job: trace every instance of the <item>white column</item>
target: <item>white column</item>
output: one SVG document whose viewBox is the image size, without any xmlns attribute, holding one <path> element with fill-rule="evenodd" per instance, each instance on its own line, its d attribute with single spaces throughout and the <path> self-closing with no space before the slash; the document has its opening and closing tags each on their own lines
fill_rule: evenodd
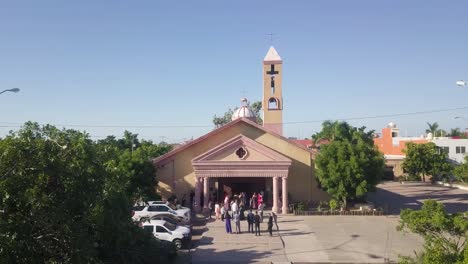
<svg viewBox="0 0 468 264">
<path fill-rule="evenodd" d="M 203 203 L 203 209 L 204 211 L 208 211 L 209 209 L 208 210 L 209 196 L 209 179 L 210 178 L 206 177 L 202 180 L 204 180 L 203 187 L 204 200 Z"/>
<path fill-rule="evenodd" d="M 283 177 L 282 180 L 282 214 L 287 214 L 288 210 L 288 196 L 287 181 L 287 177 Z"/>
<path fill-rule="evenodd" d="M 201 181 L 204 180 L 200 177 L 196 177 L 195 188 L 195 195 L 194 208 L 196 212 L 200 212 L 201 208 L 201 197 L 202 185 Z"/>
<path fill-rule="evenodd" d="M 278 201 L 279 197 L 278 186 L 278 177 L 273 177 L 273 203 L 272 210 L 274 213 L 278 213 Z"/>
</svg>

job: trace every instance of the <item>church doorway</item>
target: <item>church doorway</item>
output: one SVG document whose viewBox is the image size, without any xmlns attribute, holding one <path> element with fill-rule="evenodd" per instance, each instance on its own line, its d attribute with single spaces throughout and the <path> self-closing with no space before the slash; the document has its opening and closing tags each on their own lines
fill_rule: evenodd
<svg viewBox="0 0 468 264">
<path fill-rule="evenodd" d="M 246 192 L 249 198 L 254 192 L 258 193 L 263 190 L 264 194 L 264 199 L 268 204 L 270 194 L 268 189 L 271 184 L 266 181 L 270 180 L 271 182 L 271 178 L 259 177 L 225 177 L 221 178 L 218 178 L 218 201 L 223 201 L 226 194 L 230 194 L 235 195 L 241 192 Z"/>
</svg>

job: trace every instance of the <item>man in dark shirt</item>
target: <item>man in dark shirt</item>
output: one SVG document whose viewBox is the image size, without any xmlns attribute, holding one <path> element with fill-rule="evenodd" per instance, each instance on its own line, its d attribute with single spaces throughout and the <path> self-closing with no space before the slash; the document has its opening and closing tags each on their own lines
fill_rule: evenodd
<svg viewBox="0 0 468 264">
<path fill-rule="evenodd" d="M 255 234 L 257 237 L 257 233 L 259 237 L 261 235 L 260 232 L 260 215 L 259 217 L 258 212 L 257 210 L 254 217 L 255 230 Z"/>
<path fill-rule="evenodd" d="M 254 224 L 254 213 L 253 215 L 252 210 L 249 210 L 249 212 L 247 216 L 248 228 L 248 232 L 250 233 L 254 233 L 253 222 Z"/>
</svg>

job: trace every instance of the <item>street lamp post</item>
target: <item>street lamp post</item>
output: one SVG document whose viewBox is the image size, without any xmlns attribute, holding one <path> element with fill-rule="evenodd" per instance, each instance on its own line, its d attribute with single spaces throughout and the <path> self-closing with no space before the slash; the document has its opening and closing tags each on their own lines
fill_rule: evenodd
<svg viewBox="0 0 468 264">
<path fill-rule="evenodd" d="M 461 119 L 465 121 L 468 121 L 468 119 L 464 118 L 465 117 L 455 116 L 454 119 Z"/>
<path fill-rule="evenodd" d="M 0 94 L 7 92 L 10 92 L 17 93 L 21 90 L 18 88 L 10 88 L 12 89 L 7 89 L 0 92 Z"/>
</svg>

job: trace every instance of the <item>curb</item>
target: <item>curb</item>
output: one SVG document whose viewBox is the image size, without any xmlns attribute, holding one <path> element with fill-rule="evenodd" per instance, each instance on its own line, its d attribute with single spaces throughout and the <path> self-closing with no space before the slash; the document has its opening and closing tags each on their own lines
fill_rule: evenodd
<svg viewBox="0 0 468 264">
<path fill-rule="evenodd" d="M 445 183 L 440 181 L 436 181 L 436 184 L 441 186 L 453 188 L 458 189 L 465 190 L 463 191 L 468 191 L 468 186 L 465 186 L 457 184 Z"/>
</svg>

